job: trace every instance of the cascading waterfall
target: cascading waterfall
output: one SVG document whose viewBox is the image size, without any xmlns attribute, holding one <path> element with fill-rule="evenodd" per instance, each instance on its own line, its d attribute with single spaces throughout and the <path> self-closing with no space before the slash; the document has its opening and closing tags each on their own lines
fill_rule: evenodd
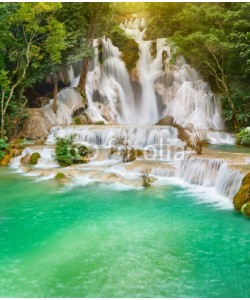
<svg viewBox="0 0 250 300">
<path fill-rule="evenodd" d="M 161 145 L 159 144 L 170 145 L 183 146 L 184 143 L 178 139 L 178 132 L 176 128 L 168 126 L 160 127 L 162 126 L 108 126 L 108 128 L 105 126 L 101 126 L 80 126 L 54 127 L 51 133 L 47 139 L 47 144 L 55 144 L 55 137 L 65 137 L 70 135 L 74 135 L 76 143 L 85 143 L 92 144 L 104 147 L 111 147 L 113 144 L 114 137 L 122 135 L 128 137 L 130 146 L 136 149 L 140 149 L 144 148 L 148 146 Z"/>
<path fill-rule="evenodd" d="M 221 166 L 224 162 L 223 160 L 219 159 L 200 158 L 194 157 L 186 157 L 180 164 L 177 172 L 177 176 L 181 178 L 185 181 L 193 184 L 205 186 L 214 186 L 218 172 Z"/>
<path fill-rule="evenodd" d="M 221 194 L 226 196 L 232 200 L 234 196 L 240 187 L 242 180 L 244 176 L 242 173 L 237 170 L 231 169 L 233 168 L 228 168 L 228 166 L 225 162 L 220 168 L 216 179 L 215 186 L 216 190 Z"/>
<path fill-rule="evenodd" d="M 34 153 L 39 153 L 41 157 L 38 161 L 37 166 L 36 164 L 35 168 L 44 169 L 49 169 L 59 167 L 54 158 L 55 154 L 55 149 L 50 147 L 42 147 L 36 146 L 34 147 L 28 147 L 24 150 L 20 156 L 16 157 L 13 158 L 11 162 L 11 167 L 13 167 L 17 168 L 22 164 L 21 160 L 26 156 L 31 155 Z"/>
<path fill-rule="evenodd" d="M 173 45 L 166 39 L 158 39 L 155 41 L 144 41 L 143 37 L 145 30 L 141 30 L 142 26 L 145 22 L 141 22 L 137 19 L 133 19 L 121 23 L 121 28 L 123 28 L 128 35 L 132 37 L 138 42 L 140 50 L 140 58 L 138 64 L 138 69 L 143 92 L 140 111 L 146 117 L 145 122 L 154 123 L 164 116 L 169 115 L 173 116 L 176 122 L 184 127 L 190 124 L 196 129 L 206 129 L 221 130 L 225 128 L 221 117 L 221 112 L 219 103 L 212 92 L 208 83 L 204 82 L 198 72 L 189 66 L 185 61 L 183 57 L 178 58 L 174 66 L 172 63 L 172 57 Z M 156 92 L 161 98 L 161 102 L 166 106 L 165 110 L 161 111 L 157 111 L 157 105 Z M 150 53 L 154 42 L 155 56 Z"/>
<path fill-rule="evenodd" d="M 183 57 L 179 57 L 173 65 L 172 58 L 173 46 L 165 37 L 154 41 L 143 41 L 146 30 L 144 19 L 133 18 L 124 22 L 119 26 L 139 44 L 139 58 L 136 69 L 139 84 L 142 92 L 137 94 L 133 91 L 132 80 L 121 58 L 121 54 L 118 48 L 113 45 L 111 40 L 107 38 L 98 39 L 94 40 L 95 55 L 87 76 L 86 88 L 87 106 L 85 112 L 93 123 L 101 121 L 108 125 L 72 126 L 72 116 L 75 111 L 83 108 L 82 97 L 75 90 L 78 84 L 79 77 L 74 78 L 71 82 L 71 87 L 63 90 L 58 94 L 58 107 L 56 115 L 52 109 L 52 101 L 42 108 L 44 117 L 51 130 L 44 146 L 26 147 L 21 156 L 13 158 L 11 162 L 11 167 L 19 167 L 24 156 L 38 152 L 41 156 L 35 169 L 46 169 L 59 167 L 53 158 L 54 154 L 55 137 L 64 137 L 75 134 L 75 142 L 82 144 L 94 144 L 105 149 L 110 148 L 113 144 L 114 137 L 123 134 L 129 138 L 130 146 L 139 149 L 145 149 L 145 147 L 161 145 L 168 146 L 181 147 L 185 144 L 178 138 L 178 132 L 175 127 L 154 125 L 162 118 L 168 115 L 174 117 L 174 121 L 190 130 L 201 130 L 205 132 L 209 143 L 214 144 L 235 144 L 234 136 L 217 130 L 223 130 L 224 126 L 221 116 L 220 106 L 208 83 L 204 82 L 199 73 L 188 65 Z M 160 158 L 156 156 L 156 166 L 151 167 L 150 175 L 158 177 L 174 177 L 179 178 L 188 183 L 206 187 L 214 187 L 218 193 L 232 199 L 239 188 L 244 175 L 240 171 L 232 169 L 225 160 L 206 157 L 197 157 L 185 155 L 184 160 L 174 161 L 166 157 Z M 143 167 L 136 167 L 137 173 L 141 171 Z M 72 79 L 72 67 L 69 72 Z M 66 126 L 53 126 L 55 125 L 68 125 Z M 88 168 L 92 165 L 87 163 Z"/>
</svg>

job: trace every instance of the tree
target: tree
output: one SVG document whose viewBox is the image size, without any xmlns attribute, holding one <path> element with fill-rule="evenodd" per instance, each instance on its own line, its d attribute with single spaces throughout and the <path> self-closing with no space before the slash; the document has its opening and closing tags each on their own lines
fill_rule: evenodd
<svg viewBox="0 0 250 300">
<path fill-rule="evenodd" d="M 231 15 L 232 12 L 230 11 L 222 5 L 214 4 L 201 4 L 197 5 L 193 4 L 188 4 L 176 17 L 179 22 L 187 25 L 177 31 L 173 36 L 173 40 L 178 46 L 177 55 L 182 54 L 187 58 L 188 62 L 201 71 L 203 75 L 212 82 L 215 82 L 217 91 L 220 92 L 223 97 L 226 101 L 226 106 L 230 109 L 235 129 L 239 130 L 240 126 L 239 121 L 239 109 L 234 100 L 234 95 L 233 86 L 235 83 L 235 79 L 232 75 L 235 71 L 235 65 L 232 67 L 233 62 L 237 56 L 234 50 L 235 44 L 230 37 L 233 34 L 232 27 L 236 20 L 230 22 L 231 26 L 226 25 L 226 19 L 228 22 L 228 18 L 227 14 Z M 197 16 L 194 22 L 188 22 L 195 15 Z M 243 61 L 238 62 L 242 65 Z M 245 20 L 243 23 L 247 20 L 245 15 Z M 239 22 L 242 23 L 243 19 Z"/>
<path fill-rule="evenodd" d="M 4 58 L 1 63 L 0 87 L 1 89 L 1 138 L 4 138 L 5 132 L 5 117 L 10 104 L 18 93 L 18 90 L 22 92 L 25 87 L 33 81 L 27 80 L 27 73 L 32 69 L 39 69 L 39 64 L 47 55 L 53 63 L 59 63 L 61 58 L 61 52 L 64 47 L 64 33 L 63 24 L 57 21 L 54 16 L 55 11 L 61 8 L 61 3 L 16 3 L 13 5 L 2 3 L 0 6 L 0 28 L 1 32 L 0 41 L 0 50 Z"/>
<path fill-rule="evenodd" d="M 83 6 L 84 4 L 85 12 L 84 16 L 87 21 L 88 25 L 86 37 L 86 42 L 88 47 L 91 49 L 93 48 L 93 42 L 98 24 L 99 22 L 100 24 L 103 18 L 108 18 L 109 4 L 110 3 L 105 3 L 99 2 L 93 3 L 89 2 L 91 3 L 82 3 Z M 79 81 L 78 88 L 80 92 L 84 97 L 85 99 L 85 88 L 88 70 L 89 68 L 89 64 L 91 56 L 85 56 L 82 61 L 82 68 Z"/>
</svg>

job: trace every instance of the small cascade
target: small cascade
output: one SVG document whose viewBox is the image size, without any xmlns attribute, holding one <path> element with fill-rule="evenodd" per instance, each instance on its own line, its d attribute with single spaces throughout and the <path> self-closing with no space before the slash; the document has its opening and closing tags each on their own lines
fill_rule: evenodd
<svg viewBox="0 0 250 300">
<path fill-rule="evenodd" d="M 206 134 L 206 138 L 209 144 L 220 145 L 226 144 L 233 145 L 235 144 L 236 140 L 235 135 L 233 134 L 220 131 L 207 131 Z"/>
<path fill-rule="evenodd" d="M 176 169 L 172 167 L 168 166 L 164 167 L 156 167 L 152 168 L 151 173 L 150 171 L 150 175 L 158 177 L 175 177 L 176 173 Z"/>
<path fill-rule="evenodd" d="M 232 200 L 234 196 L 240 187 L 244 176 L 242 173 L 237 170 L 228 167 L 228 166 L 225 162 L 221 167 L 219 171 L 216 179 L 215 186 L 216 190 L 222 195 L 226 196 Z"/>
<path fill-rule="evenodd" d="M 140 149 L 144 148 L 148 146 L 161 145 L 173 145 L 182 146 L 183 142 L 178 139 L 178 132 L 176 128 L 168 126 L 160 127 L 162 126 L 107 126 L 88 126 L 80 126 L 54 127 L 48 137 L 47 142 L 49 144 L 55 144 L 55 137 L 65 137 L 71 135 L 75 135 L 75 141 L 78 143 L 87 143 L 96 145 L 104 147 L 111 147 L 113 144 L 114 137 L 118 136 L 123 135 L 129 139 L 130 146 L 135 148 Z"/>
<path fill-rule="evenodd" d="M 213 186 L 215 186 L 216 178 L 220 169 L 220 168 L 224 162 L 223 160 L 219 159 L 202 158 L 196 157 L 189 157 L 187 156 L 180 164 L 177 173 L 177 177 L 178 177 L 182 178 L 186 182 L 194 184 L 208 187 Z"/>
<path fill-rule="evenodd" d="M 185 181 L 193 184 L 208 187 L 214 187 L 218 193 L 231 199 L 232 199 L 238 190 L 241 184 L 244 174 L 238 170 L 234 170 L 233 167 L 229 168 L 227 163 L 222 159 L 210 158 L 186 157 L 180 164 L 176 174 L 177 177 L 179 177 Z"/>
<path fill-rule="evenodd" d="M 22 163 L 21 160 L 26 156 L 31 155 L 34 153 L 39 153 L 41 157 L 41 158 L 38 159 L 37 165 L 33 166 L 33 168 L 46 169 L 54 168 L 59 167 L 59 166 L 54 159 L 55 153 L 55 149 L 47 146 L 45 147 L 39 147 L 35 146 L 33 147 L 28 147 L 24 150 L 20 156 L 16 157 L 13 158 L 10 163 L 10 166 L 16 168 L 20 167 Z"/>
</svg>

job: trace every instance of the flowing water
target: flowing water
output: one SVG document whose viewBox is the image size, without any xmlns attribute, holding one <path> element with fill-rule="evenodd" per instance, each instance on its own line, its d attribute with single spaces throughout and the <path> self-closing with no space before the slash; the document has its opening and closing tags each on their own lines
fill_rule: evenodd
<svg viewBox="0 0 250 300">
<path fill-rule="evenodd" d="M 147 190 L 133 189 L 123 189 L 122 186 L 93 183 L 86 185 L 84 181 L 66 187 L 51 181 L 36 182 L 34 178 L 21 176 L 3 168 L 0 171 L 0 224 L 0 297 L 250 297 L 250 255 L 249 251 L 250 241 L 248 220 L 230 210 L 219 210 L 210 203 L 205 204 L 199 197 L 186 188 L 171 184 L 151 188 Z"/>
</svg>

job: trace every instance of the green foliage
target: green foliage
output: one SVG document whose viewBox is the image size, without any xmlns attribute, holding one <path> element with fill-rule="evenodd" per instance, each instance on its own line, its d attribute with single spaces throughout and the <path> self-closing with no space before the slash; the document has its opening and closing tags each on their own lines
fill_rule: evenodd
<svg viewBox="0 0 250 300">
<path fill-rule="evenodd" d="M 55 179 L 58 180 L 62 180 L 67 178 L 65 174 L 61 172 L 59 172 L 55 175 Z"/>
<path fill-rule="evenodd" d="M 57 137 L 56 140 L 56 150 L 55 148 L 56 157 L 55 157 L 60 166 L 68 166 L 74 163 L 79 160 L 79 158 L 78 153 L 77 153 L 73 144 L 75 137 L 76 136 L 72 135 L 70 136 L 65 138 L 61 138 Z"/>
<path fill-rule="evenodd" d="M 111 29 L 110 33 L 110 37 L 114 45 L 119 48 L 119 49 L 122 53 L 122 57 L 125 63 L 128 70 L 130 70 L 136 67 L 136 62 L 138 61 L 139 57 L 139 50 L 138 45 L 132 38 L 128 38 L 122 29 L 119 26 L 115 26 Z"/>
<path fill-rule="evenodd" d="M 80 117 L 76 117 L 75 116 L 74 121 L 76 125 L 81 125 L 81 121 Z"/>
<path fill-rule="evenodd" d="M 9 149 L 9 147 L 6 141 L 7 140 L 1 139 L 0 140 L 0 160 L 4 158 L 7 153 L 8 155 Z"/>
<path fill-rule="evenodd" d="M 41 155 L 37 152 L 34 153 L 33 152 L 29 159 L 28 164 L 31 165 L 37 165 L 38 161 L 41 157 Z"/>
<path fill-rule="evenodd" d="M 37 81 L 42 79 L 48 70 L 52 69 L 61 62 L 61 54 L 65 46 L 65 35 L 64 24 L 56 19 L 55 14 L 61 7 L 61 3 L 27 3 L 0 3 L 0 10 L 0 76 L 1 104 L 3 115 L 1 122 L 1 136 L 3 137 L 5 128 L 9 136 L 13 134 L 24 122 L 25 114 L 23 110 L 26 104 L 27 100 L 22 96 L 25 89 L 34 85 Z"/>
<path fill-rule="evenodd" d="M 237 135 L 237 143 L 242 145 L 245 146 L 250 146 L 250 127 L 249 127 L 242 129 Z"/>
<path fill-rule="evenodd" d="M 70 136 L 63 138 L 56 137 L 56 147 L 55 151 L 56 153 L 55 157 L 60 166 L 64 166 L 62 167 L 68 166 L 74 164 L 82 163 L 86 163 L 88 161 L 85 157 L 92 154 L 92 150 L 84 145 L 80 145 L 78 146 L 74 144 L 75 135 L 70 135 Z"/>
<path fill-rule="evenodd" d="M 249 119 L 250 103 L 249 99 L 250 89 L 249 85 L 250 79 L 250 26 L 249 17 L 250 3 L 151 3 L 147 3 L 148 24 L 147 29 L 147 37 L 151 39 L 159 37 L 169 37 L 177 46 L 175 56 L 183 55 L 187 62 L 199 70 L 206 80 L 210 82 L 213 90 L 221 95 L 226 123 L 229 129 L 249 126 Z"/>
</svg>

